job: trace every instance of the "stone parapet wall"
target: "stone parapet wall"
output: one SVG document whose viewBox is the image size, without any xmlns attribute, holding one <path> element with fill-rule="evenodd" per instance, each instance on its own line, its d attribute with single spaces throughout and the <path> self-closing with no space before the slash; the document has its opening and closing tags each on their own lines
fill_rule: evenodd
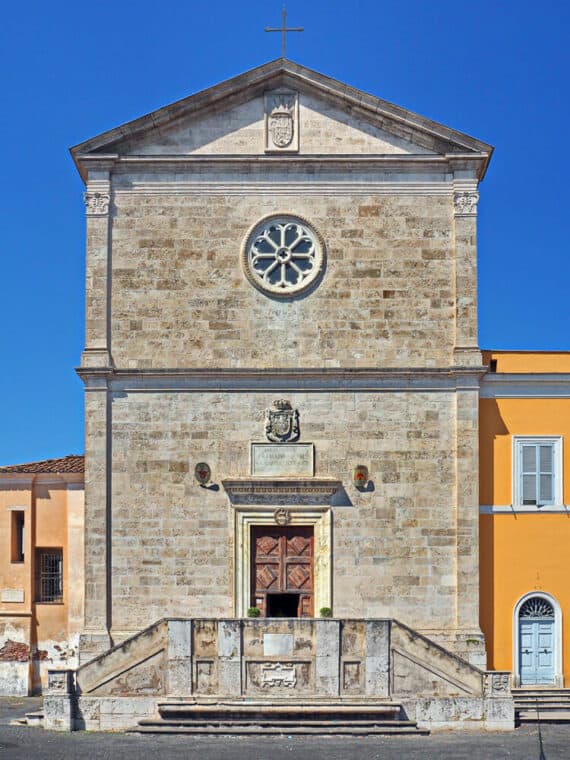
<svg viewBox="0 0 570 760">
<path fill-rule="evenodd" d="M 508 673 L 485 673 L 395 620 L 280 619 L 162 620 L 73 672 L 50 670 L 50 687 L 45 705 L 47 727 L 65 729 L 81 728 L 94 729 L 125 728 L 156 711 L 158 703 L 166 699 L 221 700 L 267 700 L 332 699 L 394 700 L 401 703 L 405 713 L 424 727 L 485 727 L 499 730 L 513 728 L 514 714 Z"/>
</svg>

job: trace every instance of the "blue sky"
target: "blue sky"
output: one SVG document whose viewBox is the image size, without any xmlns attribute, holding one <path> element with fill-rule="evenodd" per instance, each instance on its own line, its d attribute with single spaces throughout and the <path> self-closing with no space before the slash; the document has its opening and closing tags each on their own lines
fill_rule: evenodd
<svg viewBox="0 0 570 760">
<path fill-rule="evenodd" d="M 262 32 L 265 25 L 280 25 L 282 3 L 275 0 L 213 0 L 209 2 L 100 0 L 96 3 L 41 2 L 6 4 L 0 29 L 2 188 L 2 275 L 0 290 L 0 318 L 2 341 L 0 465 L 83 452 L 82 385 L 75 374 L 83 344 L 84 272 L 84 226 L 83 187 L 66 149 L 112 127 L 279 56 L 281 36 Z M 570 350 L 568 307 L 570 263 L 566 218 L 569 212 L 567 125 L 569 121 L 570 3 L 545 0 L 541 3 L 480 0 L 466 4 L 451 0 L 328 0 L 288 0 L 288 23 L 305 27 L 305 33 L 289 35 L 288 58 L 495 145 L 496 151 L 481 190 L 479 236 L 480 346 L 493 348 Z"/>
</svg>

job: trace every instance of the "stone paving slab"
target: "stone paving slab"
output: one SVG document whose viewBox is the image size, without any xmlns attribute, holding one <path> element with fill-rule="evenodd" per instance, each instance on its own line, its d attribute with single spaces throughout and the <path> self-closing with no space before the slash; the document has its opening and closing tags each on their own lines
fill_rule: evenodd
<svg viewBox="0 0 570 760">
<path fill-rule="evenodd" d="M 455 760 L 562 760 L 570 757 L 570 726 L 545 725 L 541 727 L 542 749 L 537 727 L 523 727 L 507 734 L 478 732 L 471 734 L 446 732 L 424 737 L 371 737 L 359 739 L 335 737 L 262 737 L 258 738 L 216 737 L 143 736 L 92 732 L 78 732 L 71 734 L 48 732 L 38 728 L 24 728 L 8 725 L 9 720 L 38 708 L 39 699 L 0 699 L 0 758 L 8 760 L 78 760 L 118 760 L 171 759 L 200 760 L 319 760 L 429 760 L 445 757 Z"/>
</svg>

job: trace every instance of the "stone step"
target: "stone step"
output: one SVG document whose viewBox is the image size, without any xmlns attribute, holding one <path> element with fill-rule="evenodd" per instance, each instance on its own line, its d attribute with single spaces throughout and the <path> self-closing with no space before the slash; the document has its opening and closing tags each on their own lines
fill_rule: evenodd
<svg viewBox="0 0 570 760">
<path fill-rule="evenodd" d="M 165 733 L 233 735 L 293 734 L 338 735 L 342 734 L 351 736 L 430 733 L 418 730 L 416 722 L 401 719 L 402 708 L 400 703 L 384 700 L 372 703 L 364 699 L 303 699 L 293 703 L 287 699 L 253 700 L 199 699 L 182 699 L 158 704 L 159 718 L 142 719 L 132 731 L 139 733 Z"/>
<path fill-rule="evenodd" d="M 522 696 L 517 695 L 513 696 L 514 701 L 524 703 L 524 702 L 547 701 L 557 700 L 560 701 L 570 701 L 570 694 L 563 694 L 550 693 L 546 694 L 537 694 Z"/>
<path fill-rule="evenodd" d="M 345 735 L 355 736 L 376 735 L 427 735 L 430 731 L 423 729 L 418 729 L 415 724 L 400 726 L 397 721 L 386 726 L 378 725 L 366 725 L 338 726 L 333 722 L 329 722 L 322 726 L 305 726 L 298 723 L 292 726 L 260 725 L 235 725 L 231 724 L 219 726 L 208 725 L 200 726 L 189 725 L 179 726 L 174 726 L 158 722 L 153 726 L 140 725 L 128 731 L 129 733 L 150 734 L 197 734 L 220 735 Z"/>
<path fill-rule="evenodd" d="M 184 699 L 158 703 L 159 717 L 140 720 L 137 726 L 130 732 L 141 733 L 164 733 L 233 735 L 244 734 L 254 735 L 275 734 L 306 734 L 325 735 L 330 734 L 360 736 L 375 734 L 428 734 L 427 730 L 419 731 L 416 722 L 399 718 L 403 712 L 400 703 L 384 700 L 372 703 L 364 699 L 303 699 L 293 703 L 288 699 L 254 700 L 204 698 L 200 699 Z"/>
<path fill-rule="evenodd" d="M 44 716 L 44 710 L 37 710 L 39 711 L 34 711 L 26 713 L 25 716 L 27 720 L 29 725 L 35 724 L 39 725 L 43 722 Z"/>
<path fill-rule="evenodd" d="M 368 727 L 372 726 L 387 727 L 416 727 L 416 722 L 405 720 L 369 720 L 356 718 L 341 720 L 312 720 L 306 718 L 274 721 L 271 717 L 260 718 L 253 717 L 249 718 L 203 719 L 178 720 L 172 719 L 140 719 L 138 726 L 215 726 L 275 726 L 292 727 L 301 725 L 305 727 L 309 726 L 324 727 L 334 725 L 334 727 Z"/>
<path fill-rule="evenodd" d="M 35 711 L 26 713 L 24 717 L 11 720 L 9 725 L 22 726 L 30 726 L 43 727 L 44 723 L 44 714 L 43 710 L 38 710 L 40 711 Z"/>
<path fill-rule="evenodd" d="M 530 709 L 534 707 L 538 704 L 539 709 L 542 708 L 548 708 L 552 706 L 561 705 L 570 708 L 570 700 L 551 698 L 550 699 L 540 700 L 526 700 L 524 701 L 514 700 L 515 708 Z"/>
<path fill-rule="evenodd" d="M 159 707 L 164 706 L 173 706 L 222 707 L 233 708 L 237 706 L 253 707 L 260 706 L 266 707 L 271 706 L 277 706 L 290 707 L 296 709 L 313 709 L 317 707 L 334 707 L 349 708 L 361 706 L 372 708 L 397 706 L 401 704 L 389 698 L 377 699 L 373 702 L 369 697 L 349 697 L 324 698 L 320 697 L 306 698 L 296 698 L 294 703 L 288 698 L 250 698 L 198 697 L 177 698 L 171 697 L 166 701 L 158 703 Z"/>
<path fill-rule="evenodd" d="M 570 697 L 570 689 L 540 688 L 535 689 L 512 689 L 512 694 L 514 699 L 525 698 L 534 698 L 538 697 L 541 698 L 547 696 Z"/>
<path fill-rule="evenodd" d="M 528 710 L 523 710 L 517 711 L 517 722 L 520 723 L 530 724 L 535 723 L 570 723 L 570 709 L 555 711 L 545 713 L 539 712 L 538 716 L 536 711 Z"/>
<path fill-rule="evenodd" d="M 401 713 L 401 706 L 397 704 L 368 706 L 364 705 L 339 706 L 305 705 L 250 705 L 242 704 L 230 706 L 176 705 L 168 705 L 160 704 L 157 709 L 162 719 L 209 720 L 237 720 L 235 719 L 280 721 L 293 718 L 297 721 L 304 721 L 308 719 L 329 721 L 334 720 L 350 720 L 361 719 L 394 720 L 398 719 Z"/>
</svg>

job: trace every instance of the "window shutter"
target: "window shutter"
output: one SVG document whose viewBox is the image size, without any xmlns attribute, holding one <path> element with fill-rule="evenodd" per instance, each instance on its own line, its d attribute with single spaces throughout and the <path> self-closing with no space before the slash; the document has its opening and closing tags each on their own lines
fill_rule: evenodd
<svg viewBox="0 0 570 760">
<path fill-rule="evenodd" d="M 539 504 L 544 505 L 549 505 L 553 504 L 554 497 L 553 490 L 553 448 L 552 444 L 541 444 L 539 448 L 540 487 L 539 494 Z"/>
<path fill-rule="evenodd" d="M 523 444 L 521 447 L 521 487 L 522 503 L 525 505 L 537 504 L 537 446 L 534 444 Z"/>
</svg>

